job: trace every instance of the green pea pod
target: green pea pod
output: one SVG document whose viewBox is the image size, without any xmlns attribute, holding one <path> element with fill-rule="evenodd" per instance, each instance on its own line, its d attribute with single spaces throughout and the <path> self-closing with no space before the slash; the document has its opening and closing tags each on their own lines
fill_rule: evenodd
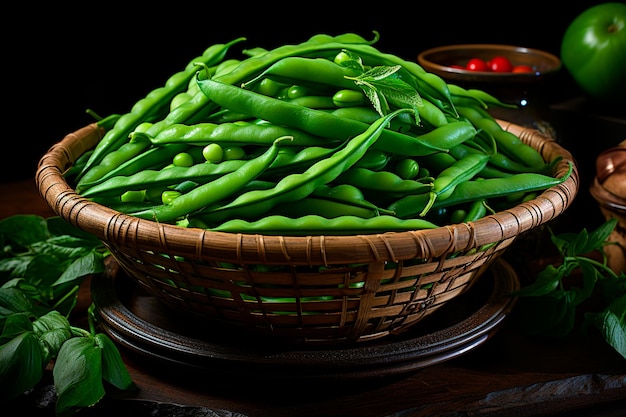
<svg viewBox="0 0 626 417">
<path fill-rule="evenodd" d="M 512 159 L 502 153 L 498 152 L 490 155 L 489 164 L 493 167 L 509 173 L 536 172 L 544 173 L 549 167 L 549 165 L 544 163 L 544 168 L 539 169 L 536 167 L 530 167 Z M 467 144 L 463 143 L 449 148 L 449 154 L 458 160 L 462 159 L 469 154 L 475 153 L 480 154 L 484 154 L 484 152 L 478 149 L 473 148 Z"/>
<path fill-rule="evenodd" d="M 306 147 L 296 153 L 280 152 L 279 154 L 271 165 L 262 175 L 272 178 L 276 178 L 282 175 L 287 175 L 293 173 L 297 170 L 300 171 L 309 167 L 314 163 L 324 158 L 330 157 L 340 149 L 341 145 L 337 147 Z"/>
<path fill-rule="evenodd" d="M 384 215 L 366 219 L 355 216 L 341 216 L 329 219 L 318 215 L 307 215 L 297 218 L 290 218 L 278 215 L 271 215 L 252 222 L 239 219 L 229 220 L 210 230 L 234 233 L 256 233 L 270 235 L 294 235 L 299 236 L 322 235 L 344 235 L 367 234 L 377 234 L 389 232 L 397 232 L 437 228 L 435 224 L 423 219 L 399 219 L 394 216 Z"/>
<path fill-rule="evenodd" d="M 433 186 L 433 192 L 440 198 L 447 198 L 453 192 L 454 188 L 462 182 L 470 179 L 474 177 L 483 170 L 489 160 L 489 155 L 483 154 L 468 154 L 467 156 L 455 162 L 450 166 L 442 171 L 434 181 Z"/>
<path fill-rule="evenodd" d="M 571 163 L 568 172 L 561 177 L 557 178 L 537 173 L 521 173 L 501 178 L 484 178 L 466 181 L 458 185 L 447 199 L 438 200 L 433 207 L 445 207 L 454 204 L 461 204 L 473 201 L 477 199 L 485 199 L 497 197 L 504 197 L 521 192 L 543 191 L 543 190 L 562 183 L 569 178 L 573 170 Z"/>
<path fill-rule="evenodd" d="M 222 107 L 243 113 L 249 114 L 277 125 L 283 125 L 302 130 L 311 134 L 333 140 L 344 140 L 359 134 L 367 128 L 367 124 L 351 119 L 344 119 L 330 113 L 300 106 L 217 81 L 207 79 L 198 81 L 200 88 L 208 98 Z M 430 140 L 425 140 L 386 129 L 379 132 L 380 138 L 375 147 L 382 150 L 387 150 L 414 156 L 430 154 L 436 152 L 445 152 L 446 148 L 438 145 L 451 146 L 447 143 L 450 137 L 429 133 Z M 463 131 L 448 127 L 451 123 L 437 129 L 448 129 L 455 139 L 468 130 Z M 466 122 L 458 122 L 463 123 L 475 134 L 475 130 L 471 124 Z"/>
<path fill-rule="evenodd" d="M 211 143 L 218 143 L 223 146 L 232 145 L 242 146 L 251 145 L 271 146 L 275 138 L 283 136 L 290 136 L 294 139 L 289 144 L 293 146 L 314 146 L 327 145 L 328 141 L 297 129 L 270 123 L 258 124 L 242 122 L 216 124 L 212 123 L 200 123 L 189 125 L 175 124 L 165 129 L 154 137 L 148 137 L 153 145 L 161 145 L 167 143 L 183 143 L 198 146 L 205 146 Z M 144 134 L 138 133 L 132 139 L 138 138 Z"/>
<path fill-rule="evenodd" d="M 125 162 L 140 154 L 145 150 L 150 147 L 150 141 L 146 139 L 123 143 L 119 148 L 111 151 L 103 156 L 101 162 L 84 173 L 81 178 L 78 184 L 78 188 L 82 188 L 82 184 L 95 182 L 108 173 L 121 165 Z"/>
<path fill-rule="evenodd" d="M 355 216 L 363 218 L 370 218 L 380 215 L 380 212 L 374 208 L 368 208 L 342 201 L 338 201 L 312 195 L 292 202 L 277 204 L 272 211 L 272 215 L 280 215 L 288 217 L 299 217 L 307 215 L 317 215 L 329 218 L 333 218 L 341 216 Z"/>
<path fill-rule="evenodd" d="M 358 161 L 364 154 L 377 140 L 391 119 L 400 113 L 410 111 L 412 109 L 400 109 L 380 118 L 361 133 L 353 138 L 341 149 L 329 157 L 316 162 L 303 173 L 291 174 L 281 179 L 273 189 L 260 192 L 254 191 L 239 195 L 235 200 L 225 205 L 207 209 L 204 213 L 216 222 L 228 217 L 244 217 L 257 216 L 266 212 L 279 203 L 298 200 L 309 195 L 320 185 L 327 184 L 336 179 L 339 175 Z"/>
<path fill-rule="evenodd" d="M 325 58 L 312 58 L 297 56 L 290 56 L 281 59 L 274 63 L 257 76 L 242 84 L 241 88 L 251 88 L 263 79 L 268 78 L 276 82 L 283 83 L 317 87 L 318 86 L 329 86 L 341 89 L 359 90 L 354 81 L 348 79 L 345 77 L 354 77 L 360 74 L 354 68 L 350 68 L 339 65 L 332 61 Z"/>
<path fill-rule="evenodd" d="M 169 101 L 178 93 L 186 90 L 189 83 L 196 73 L 198 62 L 210 66 L 222 60 L 231 46 L 245 40 L 245 38 L 238 38 L 228 43 L 211 45 L 200 57 L 194 59 L 181 71 L 174 74 L 166 81 L 165 85 L 152 91 L 144 98 L 135 103 L 129 112 L 119 118 L 112 129 L 108 131 L 96 147 L 88 162 L 83 169 L 83 174 L 99 163 L 105 155 L 121 146 L 127 139 L 128 135 L 136 126 L 145 121 L 157 110 L 163 107 L 169 108 Z"/>
<path fill-rule="evenodd" d="M 153 147 L 139 154 L 123 163 L 116 168 L 107 172 L 96 180 L 88 182 L 80 180 L 76 187 L 76 190 L 80 195 L 90 188 L 111 178 L 118 176 L 125 176 L 132 175 L 146 169 L 159 169 L 167 165 L 177 153 L 183 152 L 189 149 L 189 145 L 173 143 L 164 145 L 159 147 Z"/>
<path fill-rule="evenodd" d="M 312 37 L 309 41 L 294 45 L 283 45 L 263 53 L 252 56 L 242 61 L 238 66 L 216 78 L 216 80 L 226 84 L 238 85 L 257 75 L 274 63 L 284 58 L 292 56 L 312 56 L 321 57 L 324 53 L 335 54 L 346 48 L 353 47 L 363 44 L 370 44 L 376 41 L 367 41 L 355 34 L 345 34 L 334 37 L 322 35 Z M 216 106 L 212 104 L 206 95 L 199 92 L 189 100 L 173 110 L 163 119 L 150 128 L 147 133 L 153 136 L 168 126 L 175 123 L 196 123 L 209 115 L 214 111 Z"/>
<path fill-rule="evenodd" d="M 487 215 L 489 209 L 485 199 L 478 199 L 471 202 L 469 209 L 461 221 L 464 222 L 468 222 L 475 221 Z"/>
<path fill-rule="evenodd" d="M 133 213 L 134 216 L 161 222 L 169 222 L 199 210 L 213 204 L 234 194 L 248 183 L 258 177 L 272 162 L 278 153 L 280 143 L 286 140 L 291 140 L 291 137 L 280 137 L 260 156 L 248 161 L 236 171 L 228 173 L 210 182 L 201 185 L 186 194 L 181 195 L 173 200 L 170 204 L 166 204 L 146 210 Z"/>
<path fill-rule="evenodd" d="M 443 170 L 433 183 L 433 188 L 431 192 L 431 199 L 429 203 L 420 214 L 420 216 L 425 216 L 436 200 L 445 199 L 449 197 L 457 186 L 463 182 L 471 179 L 480 173 L 485 167 L 489 160 L 489 155 L 476 153 L 474 154 L 469 154 L 463 158 L 454 162 L 451 166 Z"/>
<path fill-rule="evenodd" d="M 505 153 L 511 158 L 516 160 L 521 163 L 538 170 L 542 169 L 546 165 L 540 153 L 535 149 L 522 141 L 512 133 L 504 130 L 491 116 L 488 116 L 472 107 L 456 106 L 459 114 L 471 121 L 474 126 L 478 129 L 485 130 L 491 134 L 496 141 L 499 151 Z"/>
<path fill-rule="evenodd" d="M 282 99 L 292 104 L 309 108 L 314 109 L 334 109 L 337 107 L 333 101 L 332 97 L 328 96 L 318 95 L 308 95 L 294 98 Z"/>
<path fill-rule="evenodd" d="M 450 91 L 453 103 L 457 106 L 465 106 L 469 107 L 478 106 L 483 109 L 487 109 L 492 107 L 496 107 L 516 109 L 518 106 L 514 104 L 504 103 L 492 95 L 480 89 L 465 89 L 457 85 L 452 84 L 448 84 L 449 91 Z"/>
<path fill-rule="evenodd" d="M 348 204 L 353 206 L 362 208 L 377 214 L 393 214 L 387 210 L 378 207 L 374 204 L 366 200 L 362 191 L 358 188 L 348 184 L 341 184 L 330 186 L 325 184 L 317 187 L 311 194 L 311 196 L 326 200 L 339 202 L 344 204 Z"/>
<path fill-rule="evenodd" d="M 169 186 L 181 183 L 185 181 L 194 181 L 200 183 L 211 181 L 220 176 L 240 169 L 247 162 L 244 160 L 228 160 L 217 164 L 209 163 L 201 163 L 188 167 L 173 166 L 158 170 L 145 169 L 129 176 L 115 176 L 84 191 L 82 195 L 87 198 L 98 197 L 114 197 L 130 190 L 140 190 L 151 188 Z"/>
<path fill-rule="evenodd" d="M 477 200 L 504 197 L 521 192 L 542 191 L 562 183 L 568 179 L 573 171 L 573 165 L 570 164 L 568 172 L 561 177 L 557 178 L 537 173 L 519 173 L 507 177 L 485 178 L 470 180 L 460 183 L 447 199 L 437 199 L 432 205 L 431 210 L 463 204 Z M 429 195 L 411 195 L 403 197 L 388 206 L 387 209 L 391 210 L 400 218 L 418 217 L 430 201 Z"/>
<path fill-rule="evenodd" d="M 376 192 L 383 193 L 387 196 L 398 198 L 400 196 L 408 194 L 417 194 L 431 191 L 434 184 L 421 182 L 416 180 L 404 179 L 392 172 L 388 171 L 374 171 L 364 168 L 352 167 L 341 174 L 337 179 L 338 182 L 349 184 L 358 188 Z"/>
</svg>

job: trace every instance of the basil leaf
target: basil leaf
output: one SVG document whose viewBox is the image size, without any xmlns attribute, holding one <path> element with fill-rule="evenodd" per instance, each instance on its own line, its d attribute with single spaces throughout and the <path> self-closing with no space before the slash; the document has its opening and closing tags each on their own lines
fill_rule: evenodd
<svg viewBox="0 0 626 417">
<path fill-rule="evenodd" d="M 94 336 L 96 342 L 102 349 L 103 356 L 102 369 L 102 373 L 103 379 L 117 388 L 123 390 L 134 389 L 135 385 L 129 374 L 127 369 L 116 346 L 108 336 L 102 332 Z"/>
<path fill-rule="evenodd" d="M 0 220 L 0 235 L 3 245 L 14 243 L 22 247 L 26 247 L 34 243 L 47 239 L 49 236 L 45 218 L 37 215 L 25 214 L 18 214 Z"/>
<path fill-rule="evenodd" d="M 31 332 L 25 332 L 12 339 L 7 343 L 0 346 L 0 399 L 5 400 L 13 398 L 34 387 L 42 377 L 44 368 L 47 362 L 44 362 L 44 358 L 39 341 L 35 334 Z"/>
<path fill-rule="evenodd" d="M 105 392 L 102 382 L 102 350 L 97 345 L 93 337 L 75 337 L 66 341 L 61 347 L 53 369 L 54 383 L 57 395 L 56 412 L 57 417 L 71 416 L 79 409 L 93 406 L 104 396 Z"/>
</svg>

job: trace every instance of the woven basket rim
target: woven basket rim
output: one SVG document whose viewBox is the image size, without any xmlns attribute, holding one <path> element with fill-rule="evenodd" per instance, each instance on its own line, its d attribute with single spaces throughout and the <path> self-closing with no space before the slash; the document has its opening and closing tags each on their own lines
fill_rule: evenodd
<svg viewBox="0 0 626 417">
<path fill-rule="evenodd" d="M 551 220 L 567 209 L 573 201 L 578 191 L 579 179 L 577 167 L 571 153 L 559 145 L 554 138 L 545 135 L 540 131 L 496 118 L 503 129 L 512 132 L 522 141 L 537 149 L 547 162 L 560 158 L 553 171 L 553 177 L 562 177 L 572 168 L 571 175 L 564 182 L 543 191 L 535 198 L 500 212 L 488 215 L 474 222 L 451 224 L 432 229 L 363 235 L 282 236 L 223 232 L 159 223 L 130 216 L 91 201 L 77 193 L 65 180 L 63 174 L 80 155 L 94 147 L 105 133 L 95 122 L 69 134 L 52 146 L 39 162 L 35 179 L 40 194 L 55 213 L 73 225 L 95 235 L 103 241 L 117 241 L 123 246 L 131 241 L 134 247 L 176 248 L 177 255 L 193 257 L 208 256 L 217 259 L 255 259 L 262 263 L 283 262 L 285 258 L 296 263 L 382 262 L 416 258 L 431 259 L 509 239 Z M 340 247 L 342 255 L 338 260 L 334 254 Z M 274 257 L 273 252 L 281 255 Z"/>
</svg>

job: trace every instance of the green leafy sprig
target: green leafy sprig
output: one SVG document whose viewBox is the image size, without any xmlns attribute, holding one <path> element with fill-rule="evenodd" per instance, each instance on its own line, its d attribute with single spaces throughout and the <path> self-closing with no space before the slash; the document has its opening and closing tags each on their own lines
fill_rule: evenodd
<svg viewBox="0 0 626 417">
<path fill-rule="evenodd" d="M 109 253 L 99 239 L 72 226 L 58 217 L 44 218 L 40 216 L 27 214 L 13 216 L 0 220 L 0 285 L 0 400 L 11 400 L 33 388 L 41 379 L 47 366 L 51 363 L 56 397 L 56 416 L 70 416 L 80 409 L 95 405 L 105 394 L 104 381 L 121 390 L 134 389 L 134 384 L 115 345 L 106 334 L 95 332 L 93 305 L 88 309 L 88 331 L 71 325 L 68 319 L 77 302 L 79 285 L 88 276 L 104 273 L 105 268 L 104 259 Z"/>
<path fill-rule="evenodd" d="M 383 65 L 370 67 L 366 69 L 363 64 L 361 57 L 347 50 L 343 50 L 335 59 L 338 64 L 358 71 L 359 75 L 352 77 L 346 77 L 354 82 L 364 93 L 376 111 L 381 116 L 385 116 L 394 110 L 390 106 L 397 108 L 411 108 L 414 112 L 416 124 L 420 125 L 420 107 L 423 107 L 423 102 L 421 96 L 415 87 L 402 80 L 398 73 L 402 70 L 402 65 L 387 66 Z"/>
<path fill-rule="evenodd" d="M 548 228 L 552 244 L 557 248 L 561 258 L 561 263 L 548 265 L 538 273 L 533 283 L 512 294 L 531 302 L 519 305 L 523 309 L 520 323 L 525 331 L 530 334 L 555 338 L 564 337 L 572 333 L 576 326 L 577 313 L 581 311 L 583 303 L 588 301 L 601 311 L 584 311 L 581 329 L 597 328 L 607 343 L 626 359 L 626 276 L 623 271 L 617 274 L 608 266 L 604 246 L 615 243 L 607 240 L 617 223 L 617 219 L 610 219 L 590 233 L 585 229 L 577 233 L 554 234 L 552 229 Z M 566 280 L 576 272 L 581 276 L 580 283 Z M 600 254 L 601 260 L 594 259 L 593 253 Z"/>
</svg>

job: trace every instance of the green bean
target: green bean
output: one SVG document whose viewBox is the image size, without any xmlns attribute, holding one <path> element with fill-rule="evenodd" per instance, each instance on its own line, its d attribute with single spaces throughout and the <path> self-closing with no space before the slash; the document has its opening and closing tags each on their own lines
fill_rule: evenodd
<svg viewBox="0 0 626 417">
<path fill-rule="evenodd" d="M 133 213 L 137 217 L 162 222 L 168 222 L 189 214 L 231 196 L 248 183 L 259 176 L 272 162 L 278 153 L 279 145 L 283 141 L 292 139 L 289 137 L 281 137 L 276 139 L 272 145 L 263 154 L 256 158 L 248 161 L 241 167 L 235 171 L 225 174 L 210 182 L 205 183 L 186 194 L 184 194 L 173 200 L 170 204 L 166 204 L 149 209 Z"/>
<path fill-rule="evenodd" d="M 278 203 L 297 200 L 305 197 L 312 193 L 318 186 L 330 183 L 362 157 L 367 150 L 375 143 L 391 119 L 402 112 L 413 111 L 410 109 L 400 109 L 380 118 L 361 133 L 353 138 L 341 149 L 329 157 L 321 160 L 312 165 L 303 173 L 295 173 L 282 178 L 273 189 L 262 192 L 253 191 L 240 195 L 233 201 L 225 205 L 207 209 L 204 214 L 210 214 L 214 221 L 219 221 L 229 216 L 243 216 L 258 215 L 266 212 Z"/>
<path fill-rule="evenodd" d="M 135 103 L 129 112 L 119 118 L 112 129 L 108 131 L 96 147 L 84 169 L 83 174 L 101 161 L 104 156 L 113 150 L 118 149 L 127 139 L 128 134 L 140 123 L 157 114 L 164 108 L 168 108 L 171 98 L 186 88 L 189 82 L 197 72 L 197 62 L 209 66 L 222 60 L 229 49 L 235 44 L 245 40 L 245 38 L 237 38 L 225 44 L 215 44 L 206 49 L 201 56 L 194 59 L 181 71 L 174 74 L 166 81 L 165 85 L 152 91 L 144 98 Z"/>
<path fill-rule="evenodd" d="M 296 235 L 300 236 L 329 234 L 334 235 L 377 234 L 381 233 L 428 229 L 437 228 L 435 224 L 423 219 L 399 219 L 393 216 L 385 215 L 365 219 L 357 216 L 341 216 L 329 219 L 321 216 L 313 215 L 307 215 L 297 218 L 290 218 L 278 215 L 272 215 L 252 222 L 240 219 L 230 220 L 210 229 L 210 230 L 237 233 L 258 233 L 268 235 Z"/>
</svg>

